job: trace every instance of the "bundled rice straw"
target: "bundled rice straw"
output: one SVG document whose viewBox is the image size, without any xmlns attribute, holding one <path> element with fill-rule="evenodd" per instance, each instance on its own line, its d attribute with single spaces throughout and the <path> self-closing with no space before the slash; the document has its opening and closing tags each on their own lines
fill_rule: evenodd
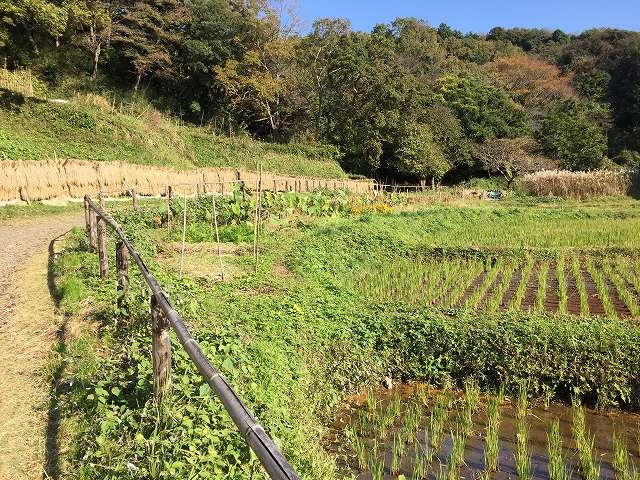
<svg viewBox="0 0 640 480">
<path fill-rule="evenodd" d="M 95 194 L 100 191 L 109 192 L 109 195 L 127 195 L 129 188 L 134 188 L 139 195 L 161 195 L 165 193 L 167 185 L 178 187 L 189 195 L 200 193 L 228 193 L 239 178 L 244 182 L 247 189 L 254 189 L 257 173 L 223 168 L 213 168 L 179 171 L 167 168 L 130 164 L 122 162 L 94 162 L 71 159 L 40 161 L 0 161 L 0 201 L 9 201 L 20 199 L 21 188 L 26 192 L 31 200 L 40 200 L 58 198 L 81 198 L 87 193 Z M 282 191 L 286 190 L 311 191 L 320 188 L 345 188 L 357 192 L 365 192 L 373 189 L 373 180 L 328 180 L 271 174 L 263 174 L 262 189 Z"/>
</svg>

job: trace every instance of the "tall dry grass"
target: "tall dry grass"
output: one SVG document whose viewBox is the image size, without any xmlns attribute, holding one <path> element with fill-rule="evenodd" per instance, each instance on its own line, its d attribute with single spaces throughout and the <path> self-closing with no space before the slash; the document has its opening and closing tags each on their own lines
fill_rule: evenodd
<svg viewBox="0 0 640 480">
<path fill-rule="evenodd" d="M 167 186 L 172 185 L 177 192 L 191 194 L 229 191 L 231 186 L 228 182 L 242 180 L 248 190 L 254 190 L 258 176 L 256 172 L 219 168 L 208 168 L 180 171 L 168 168 L 156 167 L 117 162 L 94 162 L 70 159 L 66 160 L 50 159 L 43 161 L 0 161 L 0 201 L 8 201 L 20 199 L 26 194 L 30 200 L 42 200 L 56 198 L 81 198 L 87 193 L 108 192 L 111 196 L 124 195 L 131 189 L 142 195 L 157 195 L 164 194 Z M 363 193 L 373 189 L 373 182 L 368 180 L 331 180 L 281 175 L 265 172 L 262 176 L 262 190 L 270 190 L 311 191 L 319 188 L 336 189 L 348 189 L 358 193 Z M 227 182 L 224 186 L 219 182 Z"/>
<path fill-rule="evenodd" d="M 630 193 L 632 182 L 629 174 L 622 171 L 601 170 L 588 172 L 575 172 L 554 170 L 552 171 L 541 171 L 523 176 L 518 182 L 518 187 L 531 195 L 542 196 L 553 196 L 567 198 L 578 199 L 598 197 L 626 195 Z"/>
</svg>

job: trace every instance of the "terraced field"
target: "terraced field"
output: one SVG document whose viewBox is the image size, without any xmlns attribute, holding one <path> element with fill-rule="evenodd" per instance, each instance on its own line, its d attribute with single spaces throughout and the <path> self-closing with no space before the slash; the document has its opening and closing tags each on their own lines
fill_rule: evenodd
<svg viewBox="0 0 640 480">
<path fill-rule="evenodd" d="M 487 256 L 483 258 L 453 257 L 431 257 L 417 263 L 414 259 L 397 260 L 392 263 L 371 265 L 358 275 L 357 283 L 364 294 L 370 298 L 385 301 L 403 301 L 415 305 L 431 305 L 446 309 L 467 309 L 491 311 L 514 310 L 557 312 L 578 315 L 614 316 L 625 318 L 640 316 L 640 260 L 628 255 L 598 255 L 575 252 L 551 257 L 515 256 Z"/>
</svg>

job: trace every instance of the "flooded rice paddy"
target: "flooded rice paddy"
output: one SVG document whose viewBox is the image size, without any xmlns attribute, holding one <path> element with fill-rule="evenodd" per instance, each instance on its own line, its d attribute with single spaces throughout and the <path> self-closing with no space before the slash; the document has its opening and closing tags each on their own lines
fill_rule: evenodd
<svg viewBox="0 0 640 480">
<path fill-rule="evenodd" d="M 637 479 L 640 466 L 640 415 L 616 410 L 598 410 L 559 403 L 526 400 L 526 396 L 486 396 L 471 388 L 466 391 L 436 390 L 421 385 L 411 386 L 403 385 L 390 390 L 368 391 L 350 399 L 341 412 L 327 439 L 328 449 L 338 455 L 340 468 L 347 477 L 353 475 L 358 479 L 431 479 L 478 478 L 513 479 L 517 478 L 562 480 L 577 479 Z M 556 423 L 560 442 L 554 441 L 551 427 Z M 550 453 L 550 434 L 552 446 L 562 446 Z M 492 427 L 497 434 L 491 439 Z"/>
</svg>

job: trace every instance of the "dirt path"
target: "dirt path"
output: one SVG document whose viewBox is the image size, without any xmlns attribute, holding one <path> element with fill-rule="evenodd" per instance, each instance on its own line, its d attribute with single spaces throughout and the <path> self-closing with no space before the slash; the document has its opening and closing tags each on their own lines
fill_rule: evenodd
<svg viewBox="0 0 640 480">
<path fill-rule="evenodd" d="M 44 369 L 60 323 L 49 289 L 49 249 L 53 247 L 52 241 L 67 232 L 72 226 L 82 224 L 82 216 L 39 218 L 32 221 L 0 226 L 0 367 L 3 371 L 0 375 L 0 480 L 48 478 L 43 468 L 45 458 L 47 415 L 49 387 Z"/>
</svg>

